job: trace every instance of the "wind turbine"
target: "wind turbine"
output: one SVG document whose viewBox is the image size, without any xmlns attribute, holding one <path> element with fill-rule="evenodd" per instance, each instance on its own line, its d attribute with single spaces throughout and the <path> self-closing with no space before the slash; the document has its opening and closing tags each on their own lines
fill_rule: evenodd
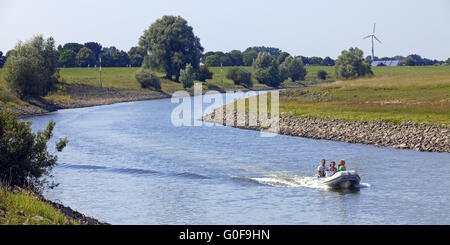
<svg viewBox="0 0 450 245">
<path fill-rule="evenodd" d="M 375 22 L 373 26 L 373 30 L 372 34 L 370 34 L 367 36 L 362 39 L 364 39 L 371 38 L 372 48 L 372 61 L 374 61 L 374 39 L 376 39 L 381 45 L 381 41 L 375 36 L 375 24 L 376 24 Z"/>
</svg>

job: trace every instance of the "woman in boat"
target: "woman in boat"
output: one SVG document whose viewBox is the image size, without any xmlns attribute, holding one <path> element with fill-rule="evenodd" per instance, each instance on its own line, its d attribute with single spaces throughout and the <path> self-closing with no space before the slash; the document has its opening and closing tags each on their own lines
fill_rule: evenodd
<svg viewBox="0 0 450 245">
<path fill-rule="evenodd" d="M 345 160 L 343 159 L 341 159 L 338 165 L 338 167 L 337 171 L 346 171 L 345 162 Z"/>
<path fill-rule="evenodd" d="M 330 166 L 328 169 L 329 173 L 330 171 L 332 176 L 334 174 L 338 171 L 337 168 L 335 166 L 335 161 L 331 161 Z"/>
</svg>

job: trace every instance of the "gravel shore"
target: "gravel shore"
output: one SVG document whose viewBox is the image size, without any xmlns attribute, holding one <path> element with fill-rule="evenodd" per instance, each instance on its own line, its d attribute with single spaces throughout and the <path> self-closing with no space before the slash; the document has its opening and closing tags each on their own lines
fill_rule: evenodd
<svg viewBox="0 0 450 245">
<path fill-rule="evenodd" d="M 351 122 L 343 120 L 311 118 L 300 116 L 281 114 L 279 118 L 279 134 L 317 139 L 322 139 L 380 146 L 386 146 L 404 149 L 412 149 L 421 151 L 436 152 L 450 152 L 450 128 L 445 126 L 431 125 L 408 122 L 397 124 L 381 121 L 373 121 L 369 122 L 355 121 Z M 260 122 L 253 126 L 249 126 L 248 120 L 249 115 L 235 112 L 227 116 L 224 111 L 223 121 L 215 117 L 216 111 L 202 118 L 203 121 L 218 123 L 224 125 L 226 121 L 236 123 L 226 126 L 231 126 L 245 129 L 258 130 L 266 129 L 268 127 L 262 127 Z M 246 121 L 240 125 L 236 124 L 238 118 Z M 255 114 L 250 117 L 256 118 Z"/>
</svg>

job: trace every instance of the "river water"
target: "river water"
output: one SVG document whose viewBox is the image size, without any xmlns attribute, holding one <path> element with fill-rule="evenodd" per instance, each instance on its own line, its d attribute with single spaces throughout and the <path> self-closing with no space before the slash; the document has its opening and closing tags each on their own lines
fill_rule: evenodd
<svg viewBox="0 0 450 245">
<path fill-rule="evenodd" d="M 422 152 L 278 135 L 274 137 L 260 137 L 260 132 L 207 124 L 194 127 L 174 127 L 171 122 L 171 112 L 178 104 L 171 103 L 170 98 L 75 109 L 61 110 L 47 115 L 28 118 L 33 122 L 33 130 L 44 129 L 50 118 L 56 122 L 53 144 L 57 138 L 66 137 L 70 140 L 67 146 L 58 156 L 59 165 L 53 169 L 54 181 L 61 184 L 54 189 L 45 192 L 45 196 L 102 221 L 114 224 L 450 224 L 450 154 Z M 360 188 L 352 191 L 334 191 L 319 185 L 314 174 L 321 158 L 337 161 L 341 158 L 346 158 L 347 167 L 360 173 L 362 179 Z"/>
</svg>

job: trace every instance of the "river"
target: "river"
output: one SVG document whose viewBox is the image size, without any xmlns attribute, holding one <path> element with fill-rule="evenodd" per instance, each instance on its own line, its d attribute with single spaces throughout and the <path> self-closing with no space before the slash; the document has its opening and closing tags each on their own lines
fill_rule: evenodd
<svg viewBox="0 0 450 245">
<path fill-rule="evenodd" d="M 207 124 L 194 127 L 174 127 L 171 122 L 171 114 L 176 105 L 169 99 L 161 99 L 84 108 L 60 110 L 51 114 L 27 118 L 33 122 L 33 130 L 44 129 L 50 118 L 56 122 L 52 144 L 59 138 L 66 137 L 70 140 L 67 146 L 58 156 L 58 166 L 53 169 L 54 181 L 61 185 L 44 193 L 47 198 L 60 202 L 87 215 L 112 224 L 310 224 L 450 224 L 450 153 L 422 152 L 279 135 L 272 137 L 260 137 L 260 132 Z M 347 169 L 353 169 L 360 173 L 362 179 L 360 188 L 352 191 L 334 191 L 319 185 L 314 174 L 321 158 L 337 161 L 345 157 Z"/>
</svg>

